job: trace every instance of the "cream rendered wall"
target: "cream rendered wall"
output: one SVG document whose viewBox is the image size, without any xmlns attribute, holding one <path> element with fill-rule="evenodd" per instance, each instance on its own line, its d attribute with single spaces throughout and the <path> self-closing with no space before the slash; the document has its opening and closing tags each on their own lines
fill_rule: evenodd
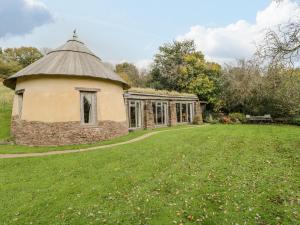
<svg viewBox="0 0 300 225">
<path fill-rule="evenodd" d="M 97 94 L 97 113 L 98 121 L 105 120 L 118 121 L 116 122 L 126 121 L 126 114 L 123 96 L 123 87 L 117 83 L 100 79 L 72 77 L 52 76 L 34 76 L 36 77 L 20 78 L 17 80 L 16 91 L 24 88 L 23 107 L 21 119 L 29 121 L 54 122 L 59 122 L 80 121 L 80 94 L 76 87 L 85 88 L 96 88 L 101 90 Z M 15 95 L 12 115 L 14 116 L 18 114 L 18 106 L 17 95 Z"/>
</svg>

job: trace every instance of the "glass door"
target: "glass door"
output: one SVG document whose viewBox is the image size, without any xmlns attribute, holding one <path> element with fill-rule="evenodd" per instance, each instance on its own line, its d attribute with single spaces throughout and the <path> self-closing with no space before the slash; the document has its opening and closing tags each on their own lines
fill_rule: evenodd
<svg viewBox="0 0 300 225">
<path fill-rule="evenodd" d="M 140 101 L 129 101 L 128 116 L 129 114 L 129 128 L 133 128 L 133 129 L 142 127 L 141 126 L 141 105 Z"/>
<path fill-rule="evenodd" d="M 167 106 L 169 105 L 165 102 L 153 102 L 152 104 L 154 120 L 155 125 L 167 125 L 167 117 L 168 111 Z"/>
</svg>

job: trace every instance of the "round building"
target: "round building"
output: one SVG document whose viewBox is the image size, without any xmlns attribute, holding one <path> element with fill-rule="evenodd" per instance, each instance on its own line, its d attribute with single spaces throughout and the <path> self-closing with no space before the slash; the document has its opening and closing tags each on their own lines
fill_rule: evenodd
<svg viewBox="0 0 300 225">
<path fill-rule="evenodd" d="M 128 125 L 123 95 L 124 91 L 129 86 L 114 72 L 105 66 L 99 57 L 89 50 L 74 34 L 73 38 L 69 40 L 62 46 L 50 52 L 42 58 L 5 80 L 4 85 L 15 90 L 15 94 L 13 106 L 11 131 L 16 143 L 28 145 L 60 145 L 86 143 L 94 142 L 104 140 L 123 135 L 128 133 Z"/>
</svg>

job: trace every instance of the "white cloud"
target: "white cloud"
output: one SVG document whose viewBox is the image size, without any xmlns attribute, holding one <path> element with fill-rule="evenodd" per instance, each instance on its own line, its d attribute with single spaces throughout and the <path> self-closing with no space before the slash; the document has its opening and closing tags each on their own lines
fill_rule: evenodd
<svg viewBox="0 0 300 225">
<path fill-rule="evenodd" d="M 153 60 L 149 59 L 142 59 L 144 60 L 139 60 L 134 63 L 135 66 L 140 70 L 148 70 L 150 66 L 153 62 Z"/>
<path fill-rule="evenodd" d="M 209 60 L 214 60 L 220 63 L 229 62 L 239 58 L 248 58 L 252 56 L 256 49 L 256 45 L 261 41 L 264 36 L 266 29 L 271 28 L 276 28 L 279 24 L 283 24 L 292 21 L 300 21 L 300 6 L 298 3 L 291 0 L 283 0 L 280 4 L 273 2 L 266 8 L 264 10 L 257 12 L 255 23 L 250 23 L 244 20 L 240 20 L 236 22 L 223 27 L 207 27 L 199 25 L 193 26 L 191 27 L 189 32 L 178 37 L 177 40 L 191 39 L 195 41 L 198 50 L 201 50 Z"/>
<path fill-rule="evenodd" d="M 52 15 L 44 4 L 38 0 L 0 0 L 0 16 L 1 20 L 0 33 L 0 38 L 9 35 L 20 35 L 25 34 L 31 32 L 34 28 L 53 21 L 53 17 Z"/>
</svg>

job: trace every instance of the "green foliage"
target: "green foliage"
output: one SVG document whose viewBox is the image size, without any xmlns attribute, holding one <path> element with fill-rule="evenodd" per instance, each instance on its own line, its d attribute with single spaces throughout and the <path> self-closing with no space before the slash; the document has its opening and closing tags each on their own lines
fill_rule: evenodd
<svg viewBox="0 0 300 225">
<path fill-rule="evenodd" d="M 244 114 L 240 113 L 231 113 L 228 115 L 231 121 L 235 123 L 244 123 L 246 122 L 246 118 Z"/>
<path fill-rule="evenodd" d="M 151 75 L 151 79 L 149 82 L 151 87 L 157 89 L 165 89 L 169 90 L 182 91 L 178 83 L 179 77 L 180 77 L 179 72 L 184 61 L 184 57 L 195 52 L 195 46 L 193 41 L 185 41 L 181 42 L 175 41 L 172 43 L 168 43 L 163 45 L 159 47 L 159 52 L 154 57 L 154 62 L 153 67 L 150 73 Z"/>
<path fill-rule="evenodd" d="M 300 126 L 300 117 L 297 117 L 289 119 L 288 123 L 294 125 Z"/>
<path fill-rule="evenodd" d="M 138 142 L 105 150 L 39 158 L 1 159 L 0 181 L 0 216 L 2 224 L 123 224 L 172 224 L 176 223 L 191 224 L 298 224 L 299 205 L 297 201 L 299 194 L 299 145 L 300 128 L 291 126 L 221 125 L 212 125 L 192 129 L 168 131 Z"/>
<path fill-rule="evenodd" d="M 0 57 L 0 78 L 5 78 L 17 72 L 21 69 L 22 69 L 22 67 L 19 63 L 14 61 L 10 61 L 6 62 Z"/>
<path fill-rule="evenodd" d="M 222 92 L 221 96 L 224 103 L 224 108 L 222 109 L 226 112 L 240 112 L 252 114 L 259 114 L 260 110 L 261 102 L 264 96 L 260 93 L 262 89 L 261 85 L 262 83 L 262 78 L 259 67 L 254 63 L 250 61 L 241 60 L 238 61 L 236 66 L 228 66 L 224 68 L 222 75 Z"/>
<path fill-rule="evenodd" d="M 284 68 L 269 68 L 266 74 L 263 79 L 264 83 L 263 93 L 265 98 L 265 114 L 271 114 L 276 117 L 292 117 L 296 115 L 300 114 L 300 73 L 298 70 L 290 71 Z"/>
<path fill-rule="evenodd" d="M 6 78 L 11 75 L 17 72 L 23 68 L 34 62 L 42 57 L 42 53 L 37 49 L 33 47 L 21 47 L 19 48 L 11 48 L 3 49 L 5 50 L 0 49 L 0 78 Z"/>
<path fill-rule="evenodd" d="M 125 62 L 126 63 L 118 64 L 116 66 L 116 73 L 118 73 L 130 86 L 135 87 L 144 87 L 145 85 L 145 77 L 141 75 L 139 71 L 136 67 L 135 65 Z"/>
<path fill-rule="evenodd" d="M 215 124 L 219 123 L 220 121 L 220 114 L 218 113 L 212 113 L 208 111 L 205 111 L 204 116 L 204 120 L 206 123 Z"/>
<path fill-rule="evenodd" d="M 241 112 L 245 114 L 258 115 L 270 114 L 274 117 L 292 117 L 300 113 L 300 74 L 299 70 L 291 70 L 284 67 L 271 65 L 266 68 L 261 68 L 256 62 L 250 61 L 239 61 L 236 67 L 228 66 L 223 70 L 222 77 L 222 100 L 224 104 L 223 109 L 226 112 Z"/>
<path fill-rule="evenodd" d="M 218 111 L 220 103 L 219 98 L 220 80 L 221 68 L 219 64 L 206 62 L 203 55 L 197 52 L 189 55 L 184 58 L 184 65 L 181 67 L 180 74 L 181 75 L 179 83 L 183 91 L 188 91 L 188 92 L 196 94 L 200 99 L 208 102 L 209 106 L 213 106 L 214 111 Z"/>
<path fill-rule="evenodd" d="M 204 56 L 200 51 L 196 51 L 195 45 L 193 41 L 184 41 L 180 42 L 174 41 L 173 43 L 165 44 L 159 48 L 159 53 L 155 55 L 154 63 L 150 75 L 149 87 L 150 86 L 157 89 L 162 89 L 173 90 L 181 92 L 187 92 L 195 94 L 202 100 L 208 101 L 209 105 L 216 110 L 218 110 L 220 103 L 218 96 L 219 90 L 220 88 L 219 77 L 221 73 L 221 68 L 218 64 L 205 61 Z"/>
<path fill-rule="evenodd" d="M 3 57 L 8 61 L 13 61 L 17 62 L 23 67 L 25 67 L 31 64 L 39 59 L 43 56 L 42 54 L 37 48 L 33 47 L 21 47 L 19 48 L 8 48 L 3 50 Z"/>
</svg>

